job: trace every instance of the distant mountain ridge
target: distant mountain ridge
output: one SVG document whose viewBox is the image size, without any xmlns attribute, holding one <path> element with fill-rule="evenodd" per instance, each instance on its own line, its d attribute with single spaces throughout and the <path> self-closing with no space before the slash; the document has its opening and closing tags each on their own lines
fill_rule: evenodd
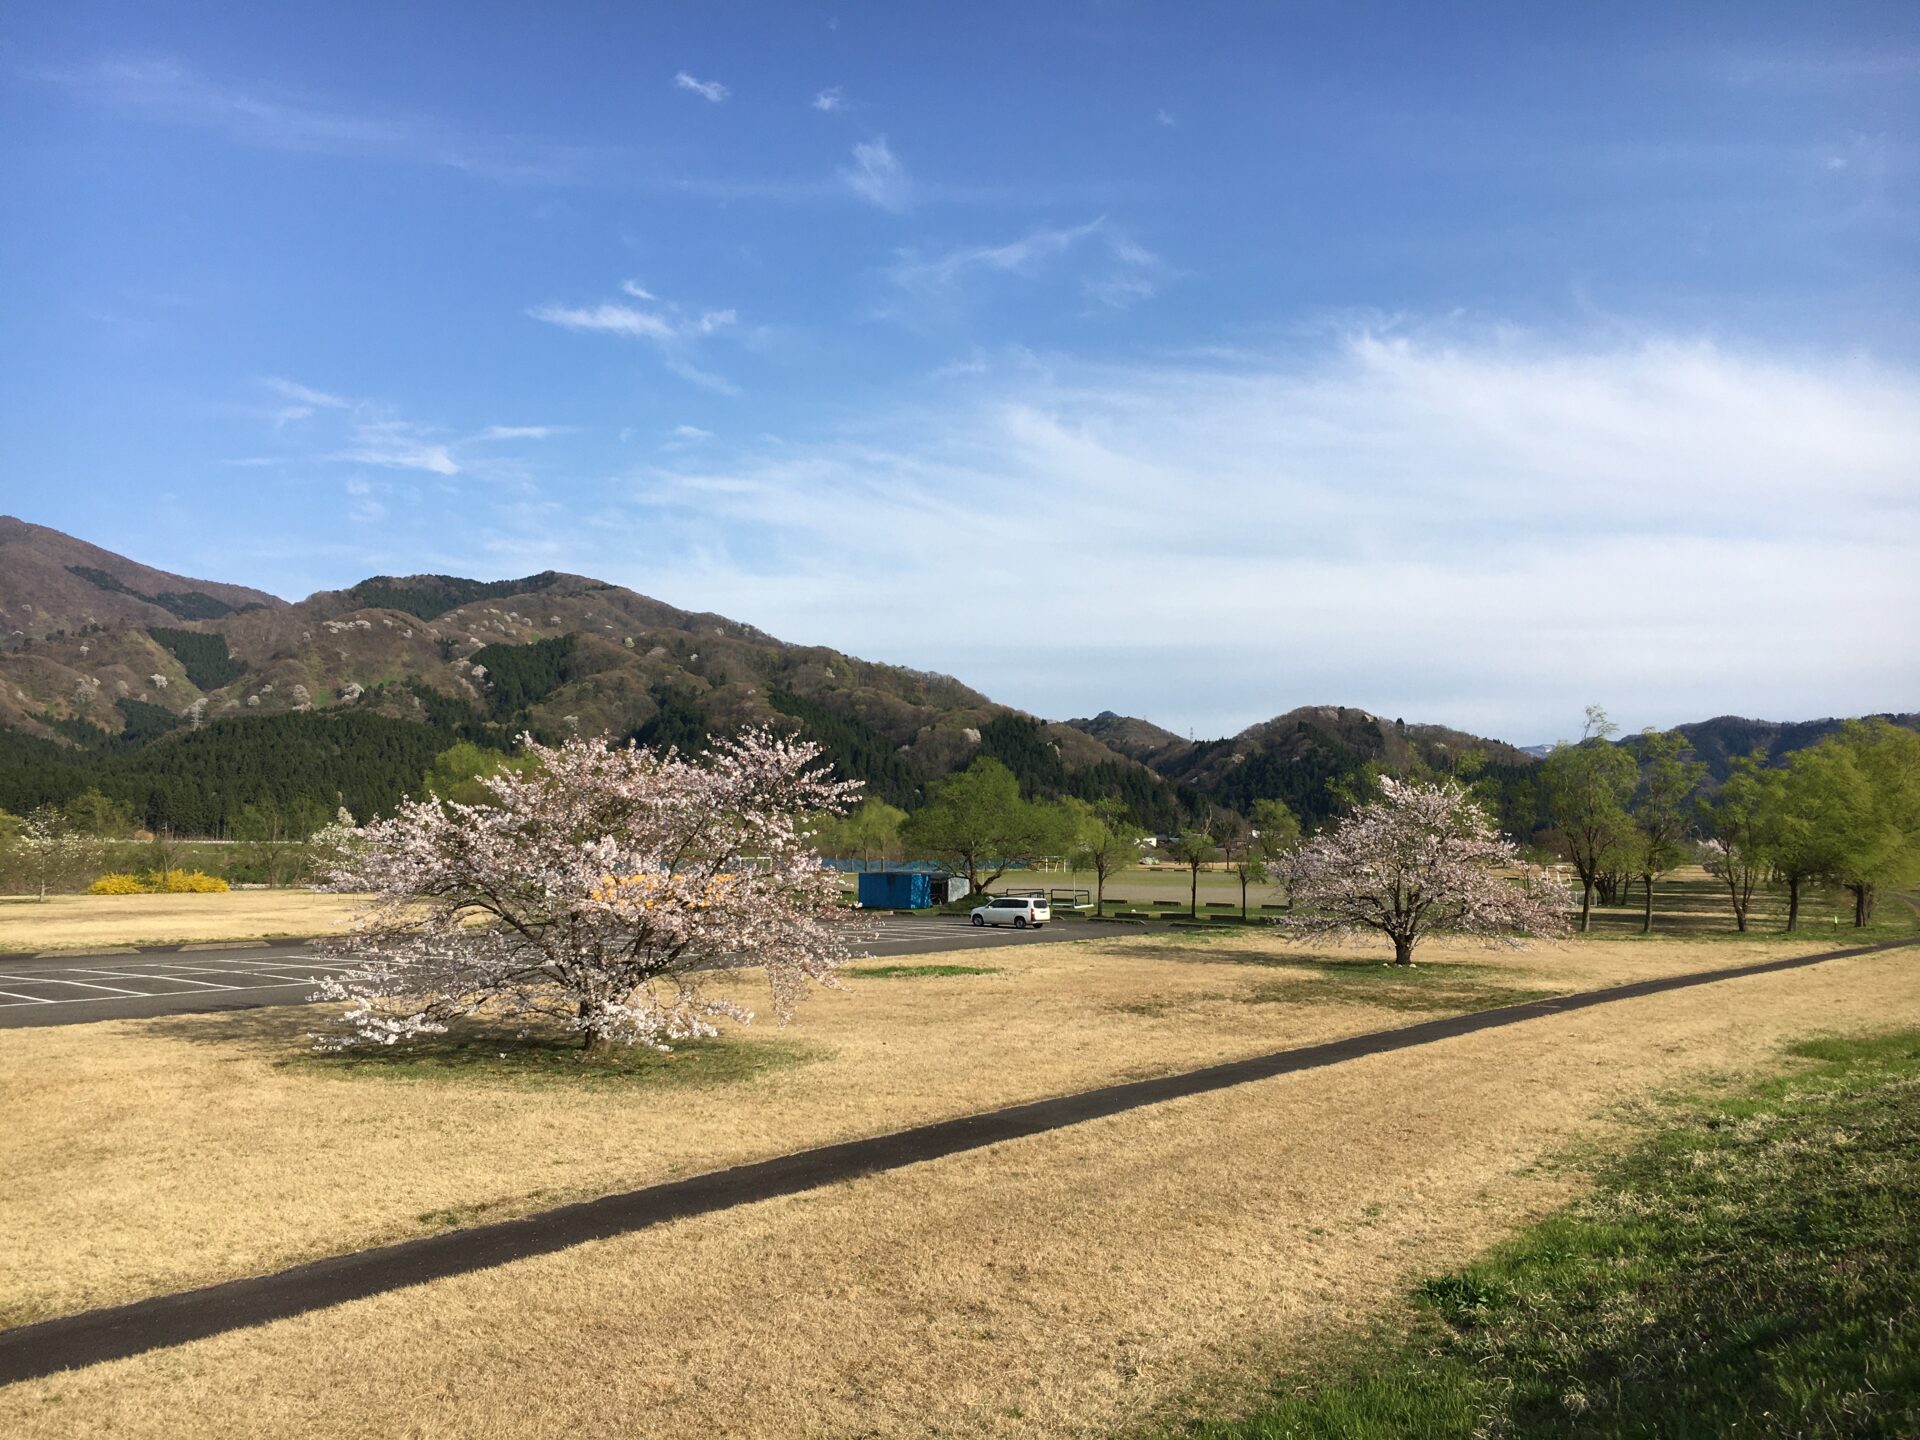
<svg viewBox="0 0 1920 1440">
<path fill-rule="evenodd" d="M 40 638 L 60 630 L 75 631 L 87 625 L 168 624 L 184 620 L 212 619 L 250 607 L 275 608 L 287 604 L 279 597 L 243 586 L 193 579 L 149 567 L 60 532 L 9 516 L 0 516 L 0 637 Z"/>
<path fill-rule="evenodd" d="M 1472 765 L 1501 779 L 1531 767 L 1535 760 L 1511 745 L 1438 725 L 1388 721 L 1356 707 L 1302 706 L 1222 739 L 1191 741 L 1142 719 L 1109 713 L 1066 722 L 1156 771 L 1178 786 L 1244 813 L 1258 799 L 1281 798 L 1303 819 L 1318 821 L 1332 814 L 1368 767 L 1394 772 L 1417 766 L 1450 774 L 1472 758 Z"/>
<path fill-rule="evenodd" d="M 1845 718 L 1827 718 L 1797 722 L 1777 722 L 1722 715 L 1709 720 L 1678 725 L 1672 728 L 1688 740 L 1696 758 L 1706 763 L 1711 780 L 1725 779 L 1733 760 L 1760 750 L 1768 764 L 1777 763 L 1789 754 L 1811 746 L 1842 728 Z M 1920 713 L 1883 712 L 1866 718 L 1880 718 L 1905 728 L 1920 730 Z"/>
<path fill-rule="evenodd" d="M 438 574 L 376 576 L 292 603 L 262 591 L 159 571 L 43 526 L 0 516 L 0 807 L 32 803 L 104 765 L 131 797 L 146 784 L 148 815 L 193 806 L 196 826 L 222 825 L 246 788 L 225 783 L 236 752 L 286 743 L 328 774 L 324 726 L 262 728 L 262 722 L 305 715 L 363 722 L 343 731 L 377 758 L 348 761 L 335 791 L 381 808 L 418 781 L 417 750 L 466 738 L 504 747 L 523 728 L 550 738 L 578 731 L 697 747 L 707 734 L 758 723 L 807 732 L 872 795 L 911 808 L 935 781 L 983 754 L 1003 760 L 1032 793 L 1120 799 L 1153 829 L 1172 830 L 1212 804 L 1246 812 L 1256 800 L 1280 797 L 1310 822 L 1335 813 L 1367 769 L 1473 770 L 1502 797 L 1502 818 L 1517 828 L 1538 822 L 1530 774 L 1540 752 L 1437 725 L 1388 720 L 1352 706 L 1302 706 L 1225 738 L 1194 741 L 1146 720 L 1110 712 L 1056 724 L 997 703 L 952 677 L 857 659 L 824 647 L 795 646 L 719 614 L 690 612 L 598 579 L 556 571 L 492 582 Z M 1840 720 L 1781 723 L 1722 717 L 1678 727 L 1719 778 L 1732 757 L 1758 746 L 1775 759 L 1833 732 Z M 271 785 L 272 764 L 255 756 L 252 786 Z M 40 775 L 44 785 L 9 784 L 8 767 Z M 140 780 L 158 766 L 169 779 Z"/>
<path fill-rule="evenodd" d="M 262 592 L 169 575 L 39 526 L 11 519 L 0 526 L 6 549 L 4 614 L 21 619 L 0 638 L 0 736 L 18 736 L 0 762 L 75 785 L 89 764 L 131 793 L 149 786 L 148 814 L 194 805 L 194 828 L 220 824 L 241 798 L 222 789 L 219 745 L 258 748 L 267 722 L 306 714 L 366 720 L 349 733 L 375 753 L 354 766 L 381 769 L 382 782 L 354 781 L 362 802 L 385 806 L 420 773 L 402 774 L 391 755 L 414 755 L 414 739 L 381 724 L 425 725 L 443 736 L 505 746 L 523 728 L 546 737 L 601 733 L 687 747 L 748 723 L 803 730 L 822 743 L 841 772 L 865 781 L 871 794 L 908 807 L 924 799 L 928 785 L 984 753 L 1003 759 L 1037 792 L 1122 797 L 1152 823 L 1175 825 L 1181 807 L 1172 784 L 1083 733 L 1001 706 L 949 676 L 860 660 L 823 647 L 794 646 L 720 615 L 688 612 L 610 583 L 555 571 L 499 582 L 440 575 L 379 576 L 291 603 Z M 201 788 L 222 793 L 209 812 L 177 776 L 191 758 Z M 0 777 L 0 806 L 13 808 L 39 793 Z M 97 569 L 113 586 L 72 574 L 71 564 Z M 140 779 L 166 759 L 167 782 Z M 297 743 L 311 752 L 315 733 L 303 724 Z"/>
</svg>

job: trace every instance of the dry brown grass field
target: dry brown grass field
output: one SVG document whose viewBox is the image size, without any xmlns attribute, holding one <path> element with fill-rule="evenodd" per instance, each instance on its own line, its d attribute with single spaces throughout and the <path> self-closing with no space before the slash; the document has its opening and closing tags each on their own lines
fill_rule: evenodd
<svg viewBox="0 0 1920 1440">
<path fill-rule="evenodd" d="M 1278 1364 L 1391 1309 L 1409 1278 L 1457 1263 L 1578 1189 L 1578 1147 L 1608 1133 L 1636 1098 L 1774 1067 L 1791 1038 L 1920 1023 L 1915 953 L 1897 951 L 1624 1003 L 1198 1097 L 818 1192 L 674 1225 L 1 1391 L 0 1432 L 22 1436 L 203 1434 L 1059 1436 L 1124 1432 L 1191 1407 L 1230 1408 Z M 616 1183 L 1134 1072 L 1393 1022 L 1393 1013 L 1363 1006 L 1236 1002 L 1237 989 L 1287 975 L 1215 947 L 1134 943 L 1016 950 L 1001 975 L 867 985 L 812 1005 L 788 1036 L 829 1052 L 815 1062 L 667 1100 L 630 1092 L 500 1091 L 331 1080 L 275 1066 L 298 1023 L 269 1013 L 241 1040 L 196 1021 L 9 1036 L 6 1085 L 34 1088 L 5 1166 L 79 1147 L 58 1181 L 9 1200 L 10 1249 L 40 1262 L 8 1280 L 13 1318 L 408 1230 L 407 1212 L 437 1203 Z M 1744 959 L 1739 948 L 1599 944 L 1552 947 L 1490 962 L 1516 982 L 1560 989 Z"/>
<path fill-rule="evenodd" d="M 967 952 L 959 957 L 994 974 L 848 979 L 844 990 L 815 992 L 792 1026 L 758 1025 L 638 1077 L 579 1073 L 569 1059 L 554 1072 L 495 1074 L 488 1055 L 420 1066 L 313 1056 L 307 1033 L 326 1018 L 320 1007 L 295 1007 L 10 1032 L 0 1047 L 0 1077 L 12 1118 L 0 1140 L 0 1226 L 13 1242 L 0 1250 L 0 1325 L 267 1270 L 305 1259 L 915 1123 L 1551 992 L 1737 963 L 1778 950 L 1733 945 L 1565 943 L 1515 953 L 1433 945 L 1412 977 L 1377 964 L 1372 948 L 1304 951 L 1266 934 L 1145 936 Z M 766 1009 L 757 971 L 729 981 L 744 1000 Z"/>
<path fill-rule="evenodd" d="M 344 928 L 358 903 L 354 897 L 285 889 L 201 894 L 168 894 L 120 896 L 54 895 L 43 901 L 22 897 L 0 897 L 0 954 L 92 949 L 128 945 L 187 943 L 322 935 Z"/>
</svg>

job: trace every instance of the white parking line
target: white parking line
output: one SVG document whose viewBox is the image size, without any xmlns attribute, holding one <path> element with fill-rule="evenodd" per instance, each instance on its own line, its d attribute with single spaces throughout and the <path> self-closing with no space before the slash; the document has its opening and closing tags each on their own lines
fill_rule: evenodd
<svg viewBox="0 0 1920 1440">
<path fill-rule="evenodd" d="M 142 992 L 74 980 L 63 979 L 55 976 L 12 977 L 29 980 L 36 984 L 54 984 L 101 990 L 122 995 L 138 995 Z"/>
<path fill-rule="evenodd" d="M 40 1004 L 57 1005 L 91 1003 L 103 1003 L 100 997 L 87 996 L 73 997 L 58 1000 L 21 996 L 13 1003 L 0 1006 L 0 1008 L 17 1008 L 18 1004 Z M 304 980 L 265 985 L 251 986 L 216 986 L 216 990 L 232 993 L 246 993 L 250 991 L 300 987 L 310 983 Z M 120 992 L 122 998 L 178 999 L 181 993 L 200 993 L 196 992 L 155 993 L 145 992 Z M 15 993 L 0 991 L 0 995 Z"/>
<path fill-rule="evenodd" d="M 162 975 L 137 972 L 82 970 L 68 973 L 90 974 L 106 976 L 114 978 L 141 979 L 176 984 L 200 985 L 212 988 L 228 988 L 217 986 L 212 982 L 199 980 L 189 976 L 168 974 Z"/>
</svg>

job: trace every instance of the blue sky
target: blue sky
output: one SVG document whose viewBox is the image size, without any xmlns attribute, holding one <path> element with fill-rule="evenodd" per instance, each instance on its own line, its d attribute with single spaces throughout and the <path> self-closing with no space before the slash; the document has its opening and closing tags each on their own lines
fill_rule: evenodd
<svg viewBox="0 0 1920 1440">
<path fill-rule="evenodd" d="M 16 5 L 0 25 L 0 507 L 169 568 L 300 595 L 379 571 L 584 572 L 799 640 L 958 675 L 997 698 L 1055 718 L 1114 708 L 1211 735 L 1303 703 L 1342 703 L 1534 741 L 1570 732 L 1590 699 L 1637 727 L 1732 711 L 1787 718 L 1920 704 L 1920 660 L 1885 621 L 1920 613 L 1911 549 L 1920 492 L 1920 12 L 1909 5 L 851 5 L 183 7 Z"/>
</svg>

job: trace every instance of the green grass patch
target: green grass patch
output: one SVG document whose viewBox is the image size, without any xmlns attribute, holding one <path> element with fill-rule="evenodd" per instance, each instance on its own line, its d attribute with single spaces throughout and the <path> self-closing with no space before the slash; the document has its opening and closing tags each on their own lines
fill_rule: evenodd
<svg viewBox="0 0 1920 1440">
<path fill-rule="evenodd" d="M 285 1066 L 331 1077 L 421 1083 L 595 1087 L 706 1088 L 740 1082 L 825 1058 L 825 1050 L 780 1038 L 744 1040 L 735 1037 L 681 1042 L 665 1053 L 640 1046 L 621 1046 L 604 1055 L 586 1056 L 577 1039 L 474 1028 L 422 1039 L 410 1045 L 324 1053 L 311 1051 L 280 1062 Z"/>
<path fill-rule="evenodd" d="M 855 967 L 842 970 L 840 974 L 853 977 L 882 979 L 901 978 L 926 978 L 994 974 L 1001 973 L 1000 968 L 950 964 L 925 964 L 921 965 L 890 965 Z"/>
<path fill-rule="evenodd" d="M 1378 1331 L 1310 1373 L 1285 1377 L 1260 1413 L 1237 1423 L 1192 1422 L 1177 1433 L 1206 1440 L 1507 1436 L 1638 1437 L 1909 1436 L 1920 1434 L 1920 1030 L 1861 1040 L 1817 1040 L 1795 1048 L 1810 1065 L 1726 1099 L 1673 1101 L 1662 1130 L 1600 1166 L 1591 1197 L 1525 1232 L 1481 1262 L 1418 1286 L 1410 1329 Z"/>
</svg>

